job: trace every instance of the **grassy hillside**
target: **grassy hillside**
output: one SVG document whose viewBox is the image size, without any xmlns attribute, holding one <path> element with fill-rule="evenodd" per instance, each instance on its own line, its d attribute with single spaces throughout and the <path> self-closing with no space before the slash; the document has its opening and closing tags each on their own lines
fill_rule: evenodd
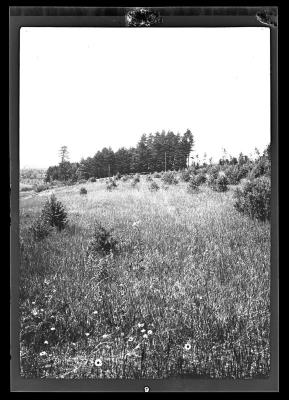
<svg viewBox="0 0 289 400">
<path fill-rule="evenodd" d="M 269 340 L 270 308 L 270 224 L 252 220 L 238 213 L 233 207 L 233 185 L 228 192 L 219 193 L 202 184 L 199 194 L 187 193 L 185 182 L 170 186 L 165 191 L 159 178 L 154 179 L 162 188 L 154 193 L 148 190 L 149 184 L 143 176 L 134 188 L 129 182 L 119 182 L 116 189 L 107 192 L 104 181 L 54 189 L 56 196 L 68 210 L 69 226 L 61 232 L 54 232 L 41 242 L 35 242 L 29 232 L 29 227 L 40 213 L 49 192 L 45 191 L 33 197 L 20 199 L 21 264 L 20 269 L 21 350 L 21 373 L 27 377 L 90 378 L 162 378 L 184 374 L 197 376 L 245 378 L 268 375 L 270 367 Z M 86 257 L 86 249 L 92 236 L 95 221 L 100 222 L 118 242 L 118 252 L 91 260 Z M 88 195 L 79 195 L 80 186 L 85 186 Z"/>
</svg>

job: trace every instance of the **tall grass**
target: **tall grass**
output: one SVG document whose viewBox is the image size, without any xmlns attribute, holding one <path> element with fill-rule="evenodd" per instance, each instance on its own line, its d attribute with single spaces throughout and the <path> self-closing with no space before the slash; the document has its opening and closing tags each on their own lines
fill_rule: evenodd
<svg viewBox="0 0 289 400">
<path fill-rule="evenodd" d="M 141 179 L 138 192 L 127 182 L 120 182 L 113 194 L 107 191 L 105 182 L 87 183 L 88 194 L 80 197 L 78 187 L 58 189 L 57 197 L 67 208 L 70 224 L 61 232 L 54 231 L 41 242 L 35 242 L 28 232 L 31 221 L 39 216 L 46 196 L 22 199 L 20 210 L 21 261 L 20 266 L 21 358 L 21 374 L 26 377 L 89 378 L 160 378 L 183 375 L 217 378 L 234 378 L 267 377 L 270 370 L 269 327 L 270 317 L 270 224 L 251 220 L 236 211 L 233 206 L 232 189 L 225 193 L 215 192 L 201 185 L 200 192 L 193 196 L 186 192 L 186 182 L 151 194 L 146 181 Z M 119 245 L 118 252 L 94 257 L 94 263 L 86 262 L 87 249 L 92 238 L 96 220 L 110 232 Z"/>
</svg>

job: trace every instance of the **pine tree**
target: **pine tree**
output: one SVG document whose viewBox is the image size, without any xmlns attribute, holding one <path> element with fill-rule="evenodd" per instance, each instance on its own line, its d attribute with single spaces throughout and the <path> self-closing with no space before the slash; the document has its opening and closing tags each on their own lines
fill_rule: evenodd
<svg viewBox="0 0 289 400">
<path fill-rule="evenodd" d="M 56 199 L 56 195 L 52 194 L 49 200 L 47 200 L 42 211 L 42 220 L 46 223 L 53 227 L 55 227 L 60 231 L 65 228 L 68 222 L 67 213 L 62 203 Z"/>
</svg>

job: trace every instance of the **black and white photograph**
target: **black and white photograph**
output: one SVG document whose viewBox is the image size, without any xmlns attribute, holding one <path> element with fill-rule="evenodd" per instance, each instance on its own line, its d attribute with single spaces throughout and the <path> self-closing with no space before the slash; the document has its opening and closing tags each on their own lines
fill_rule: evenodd
<svg viewBox="0 0 289 400">
<path fill-rule="evenodd" d="M 86 27 L 20 27 L 19 72 L 19 330 L 20 374 L 22 378 L 70 380 L 161 380 L 179 377 L 189 377 L 212 380 L 238 380 L 269 379 L 271 368 L 271 109 L 270 27 L 261 24 L 257 27 Z"/>
</svg>

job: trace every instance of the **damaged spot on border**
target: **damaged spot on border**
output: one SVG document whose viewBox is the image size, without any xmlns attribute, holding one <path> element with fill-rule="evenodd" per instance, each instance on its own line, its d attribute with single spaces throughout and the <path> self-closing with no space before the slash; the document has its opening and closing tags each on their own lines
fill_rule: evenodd
<svg viewBox="0 0 289 400">
<path fill-rule="evenodd" d="M 129 11 L 126 15 L 126 23 L 128 26 L 137 27 L 147 27 L 161 23 L 162 23 L 162 18 L 159 14 L 159 13 L 148 8 L 136 8 L 134 9 Z"/>
<path fill-rule="evenodd" d="M 277 11 L 274 9 L 269 10 L 265 9 L 264 10 L 257 12 L 256 15 L 257 20 L 266 25 L 273 27 L 277 27 Z"/>
</svg>

